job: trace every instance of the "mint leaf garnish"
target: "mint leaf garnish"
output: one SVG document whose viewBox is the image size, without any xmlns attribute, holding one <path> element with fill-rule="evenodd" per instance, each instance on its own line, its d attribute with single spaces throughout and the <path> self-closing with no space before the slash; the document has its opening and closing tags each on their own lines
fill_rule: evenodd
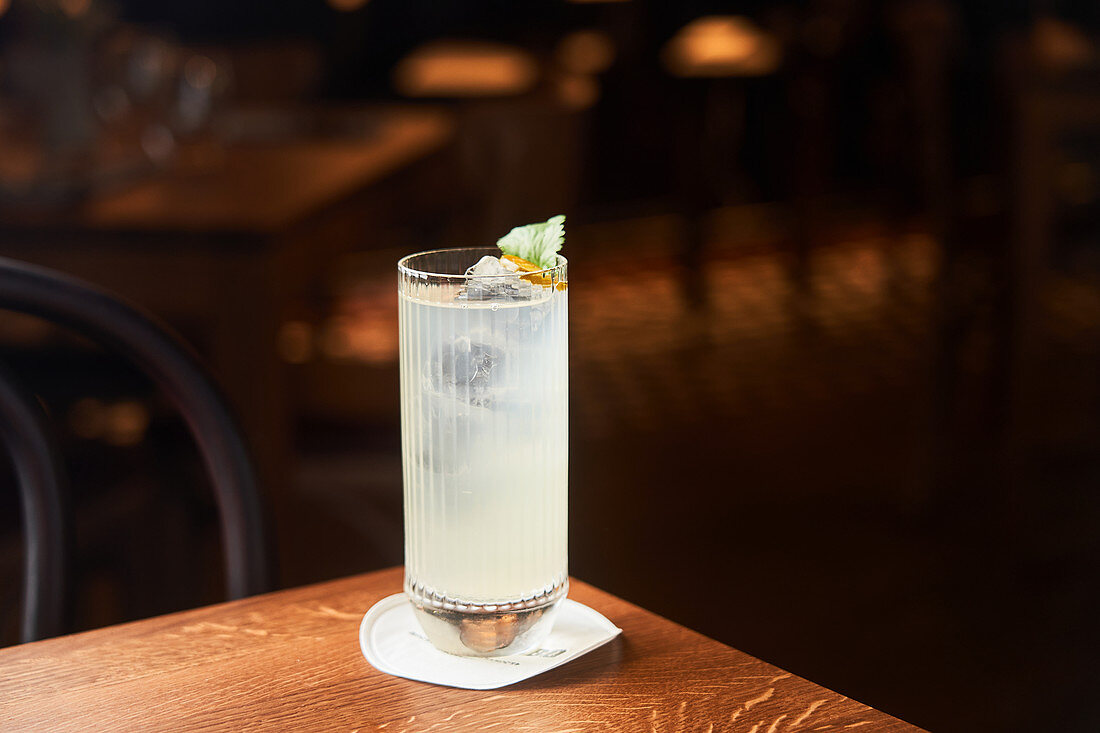
<svg viewBox="0 0 1100 733">
<path fill-rule="evenodd" d="M 556 264 L 556 253 L 563 247 L 565 215 L 557 215 L 542 223 L 537 223 L 516 227 L 496 242 L 503 253 L 524 259 L 544 269 L 553 268 Z"/>
</svg>

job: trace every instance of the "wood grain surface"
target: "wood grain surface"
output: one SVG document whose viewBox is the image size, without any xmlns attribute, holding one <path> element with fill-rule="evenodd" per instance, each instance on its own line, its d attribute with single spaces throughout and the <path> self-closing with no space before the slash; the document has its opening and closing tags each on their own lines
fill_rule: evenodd
<svg viewBox="0 0 1100 733">
<path fill-rule="evenodd" d="M 400 567 L 364 575 L 0 650 L 0 730 L 209 731 L 218 730 L 399 731 L 737 731 L 747 733 L 777 733 L 788 731 L 916 731 L 914 727 L 675 624 L 581 582 L 573 581 L 571 597 L 602 612 L 625 631 L 618 639 L 573 662 L 519 684 L 495 691 L 456 690 L 392 677 L 374 670 L 360 654 L 357 636 L 361 617 L 374 602 L 401 589 Z"/>
</svg>

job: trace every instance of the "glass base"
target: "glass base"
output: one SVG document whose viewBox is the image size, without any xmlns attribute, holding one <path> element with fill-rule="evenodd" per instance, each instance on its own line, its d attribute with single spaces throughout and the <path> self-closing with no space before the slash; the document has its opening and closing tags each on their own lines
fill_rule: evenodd
<svg viewBox="0 0 1100 733">
<path fill-rule="evenodd" d="M 418 622 L 432 644 L 442 651 L 461 656 L 503 656 L 521 653 L 537 648 L 550 633 L 556 613 L 568 590 L 569 583 L 565 582 L 537 598 L 504 604 L 486 605 L 460 603 L 434 597 L 426 597 L 418 593 L 407 582 L 405 591 L 413 605 Z"/>
</svg>

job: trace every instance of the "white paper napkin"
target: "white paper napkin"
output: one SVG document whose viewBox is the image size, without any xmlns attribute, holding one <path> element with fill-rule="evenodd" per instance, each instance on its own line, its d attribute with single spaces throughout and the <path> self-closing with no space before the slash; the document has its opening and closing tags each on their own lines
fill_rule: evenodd
<svg viewBox="0 0 1100 733">
<path fill-rule="evenodd" d="M 368 662 L 379 671 L 404 678 L 459 688 L 482 690 L 495 689 L 519 682 L 566 663 L 608 642 L 621 633 L 620 629 L 595 610 L 566 598 L 557 614 L 551 633 L 539 649 L 522 654 L 489 658 L 456 656 L 437 650 L 425 637 L 415 617 L 412 605 L 402 592 L 383 599 L 374 605 L 363 618 L 359 633 L 361 650 Z"/>
</svg>

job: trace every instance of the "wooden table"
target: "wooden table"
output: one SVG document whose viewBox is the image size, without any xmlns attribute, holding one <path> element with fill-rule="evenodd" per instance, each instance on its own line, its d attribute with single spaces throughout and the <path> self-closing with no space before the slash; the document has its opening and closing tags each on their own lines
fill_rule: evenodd
<svg viewBox="0 0 1100 733">
<path fill-rule="evenodd" d="M 357 633 L 362 614 L 376 601 L 401 589 L 400 567 L 359 576 L 0 650 L 0 730 L 294 730 L 393 731 L 464 730 L 535 731 L 744 731 L 748 733 L 778 733 L 782 731 L 914 731 L 919 729 L 680 626 L 574 579 L 570 596 L 597 609 L 622 628 L 624 635 L 580 659 L 514 686 L 492 691 L 457 690 L 392 677 L 372 669 L 359 652 Z"/>
</svg>

